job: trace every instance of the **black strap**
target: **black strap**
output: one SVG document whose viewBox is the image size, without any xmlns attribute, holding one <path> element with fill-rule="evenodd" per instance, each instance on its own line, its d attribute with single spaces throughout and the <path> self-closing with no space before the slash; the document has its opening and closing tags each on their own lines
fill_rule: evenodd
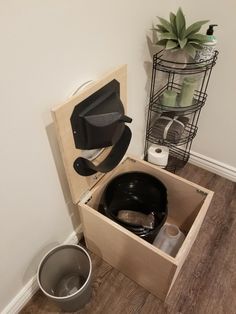
<svg viewBox="0 0 236 314">
<path fill-rule="evenodd" d="M 73 165 L 76 172 L 81 175 L 84 176 L 89 176 L 97 172 L 100 172 L 105 173 L 110 171 L 117 166 L 125 154 L 129 145 L 131 138 L 132 134 L 131 131 L 128 126 L 125 125 L 124 131 L 119 139 L 114 145 L 111 151 L 107 157 L 98 165 L 94 165 L 91 161 L 82 157 L 78 157 L 75 161 Z"/>
</svg>

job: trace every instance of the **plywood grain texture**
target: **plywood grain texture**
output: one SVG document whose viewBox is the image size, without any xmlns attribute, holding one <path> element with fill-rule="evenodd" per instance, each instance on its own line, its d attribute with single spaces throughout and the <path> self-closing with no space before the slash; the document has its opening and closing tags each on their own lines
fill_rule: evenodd
<svg viewBox="0 0 236 314">
<path fill-rule="evenodd" d="M 52 113 L 58 141 L 63 162 L 72 197 L 74 204 L 78 203 L 82 195 L 98 181 L 101 174 L 97 174 L 89 177 L 83 177 L 77 174 L 73 168 L 73 164 L 76 158 L 80 156 L 80 150 L 75 148 L 72 131 L 70 123 L 70 118 L 73 111 L 74 107 L 110 82 L 115 79 L 120 83 L 120 97 L 125 109 L 127 105 L 127 66 L 123 65 L 106 74 L 97 80 L 86 86 L 77 94 L 72 97 L 67 101 L 59 105 L 52 109 Z M 106 156 L 110 148 L 104 150 L 104 153 L 99 157 L 102 161 Z M 99 160 L 95 159 L 98 163 Z"/>
<path fill-rule="evenodd" d="M 196 238 L 212 198 L 213 192 L 164 170 L 159 167 L 133 157 L 128 157 L 112 172 L 102 178 L 91 191 L 91 199 L 85 204 L 81 201 L 79 205 L 85 239 L 88 249 L 130 278 L 135 281 L 150 292 L 164 301 L 174 283 L 181 268 Z M 157 177 L 165 184 L 168 192 L 168 217 L 185 232 L 186 238 L 175 259 L 159 250 L 147 242 L 141 239 L 98 212 L 98 203 L 104 189 L 112 177 L 128 171 L 142 171 Z"/>
</svg>

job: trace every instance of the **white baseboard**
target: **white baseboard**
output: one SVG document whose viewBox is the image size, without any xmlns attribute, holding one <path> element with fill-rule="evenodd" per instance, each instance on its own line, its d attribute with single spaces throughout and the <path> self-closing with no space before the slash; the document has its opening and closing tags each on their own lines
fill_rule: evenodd
<svg viewBox="0 0 236 314">
<path fill-rule="evenodd" d="M 236 168 L 224 163 L 220 162 L 216 160 L 201 154 L 191 151 L 190 153 L 189 163 L 190 163 L 199 167 L 207 170 L 211 172 L 226 178 L 234 182 L 236 182 Z M 144 160 L 144 154 L 143 154 L 139 157 Z"/>
<path fill-rule="evenodd" d="M 190 157 L 189 161 L 190 163 L 205 169 L 216 174 L 226 178 L 232 181 L 236 182 L 236 168 L 229 165 L 208 157 L 198 153 L 191 151 Z"/>
<path fill-rule="evenodd" d="M 28 282 L 12 300 L 3 310 L 0 314 L 15 314 L 19 313 L 21 309 L 22 309 L 38 290 L 37 278 L 35 274 Z M 78 242 L 82 237 L 82 227 L 80 224 L 79 227 L 69 235 L 69 236 L 64 242 L 64 244 L 77 244 Z"/>
</svg>

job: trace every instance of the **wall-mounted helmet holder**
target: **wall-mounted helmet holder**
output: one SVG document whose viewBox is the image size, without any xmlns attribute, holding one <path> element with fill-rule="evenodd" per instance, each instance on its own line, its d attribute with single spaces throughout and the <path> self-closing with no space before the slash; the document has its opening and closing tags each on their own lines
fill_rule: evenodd
<svg viewBox="0 0 236 314">
<path fill-rule="evenodd" d="M 88 150 L 113 146 L 110 152 L 108 155 L 100 164 L 96 165 L 91 161 L 82 157 L 78 157 L 74 162 L 74 168 L 77 173 L 83 176 L 89 176 L 99 171 L 104 173 L 112 170 L 116 166 L 117 166 L 123 157 L 129 145 L 131 138 L 131 131 L 125 124 L 125 122 L 129 123 L 133 120 L 124 114 L 124 108 L 120 98 L 120 84 L 115 80 L 113 80 L 77 105 L 75 107 L 70 118 L 75 147 L 79 149 Z"/>
</svg>

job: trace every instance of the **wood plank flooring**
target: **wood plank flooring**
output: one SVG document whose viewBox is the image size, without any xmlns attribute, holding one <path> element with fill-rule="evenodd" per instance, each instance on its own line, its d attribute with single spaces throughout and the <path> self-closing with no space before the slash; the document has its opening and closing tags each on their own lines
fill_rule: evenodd
<svg viewBox="0 0 236 314">
<path fill-rule="evenodd" d="M 236 314 L 236 184 L 230 181 L 192 165 L 188 165 L 177 174 L 183 177 L 208 188 L 216 192 L 202 227 L 194 245 L 181 271 L 165 304 L 99 258 L 92 254 L 93 268 L 93 294 L 90 303 L 83 309 L 76 313 L 83 314 L 181 314 Z M 36 313 L 60 313 L 60 310 L 44 296 L 41 292 L 37 293 L 21 312 L 21 314 Z"/>
</svg>

